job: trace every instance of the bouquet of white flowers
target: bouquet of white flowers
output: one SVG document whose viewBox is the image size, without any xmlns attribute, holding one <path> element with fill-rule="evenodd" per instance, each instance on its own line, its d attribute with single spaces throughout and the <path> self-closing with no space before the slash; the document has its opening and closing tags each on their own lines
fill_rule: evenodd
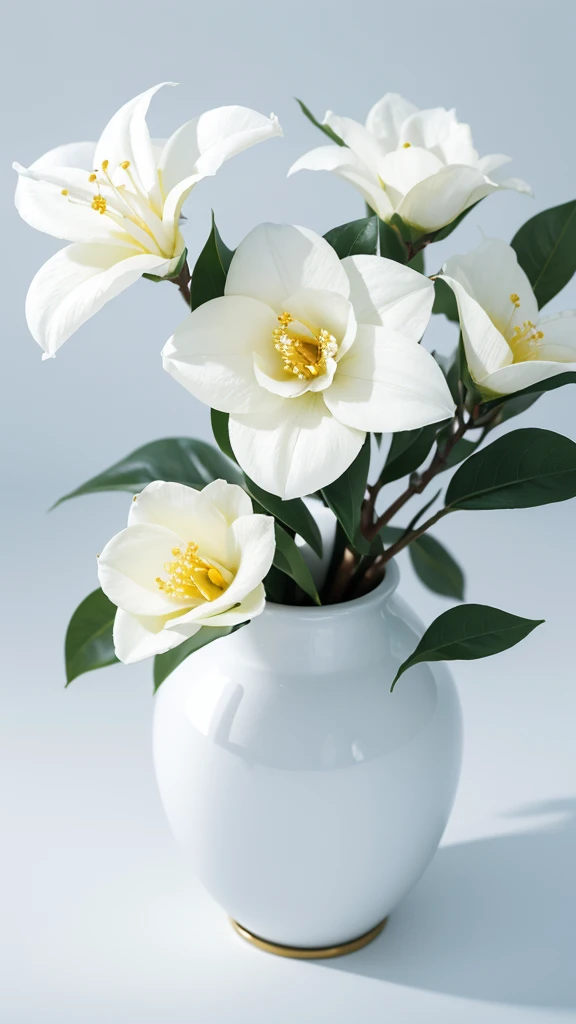
<svg viewBox="0 0 576 1024">
<path fill-rule="evenodd" d="M 245 148 L 283 133 L 276 119 L 236 105 L 208 111 L 185 124 L 162 144 L 150 139 L 145 116 L 156 86 L 123 106 L 110 120 L 98 142 L 61 145 L 26 168 L 18 165 L 17 208 L 29 225 L 70 242 L 38 271 L 27 294 L 26 315 L 31 333 L 48 359 L 99 308 L 141 277 L 177 285 L 189 313 L 161 351 L 164 369 L 210 410 L 216 448 L 191 438 L 167 438 L 143 446 L 60 500 L 110 489 L 133 493 L 127 525 L 98 556 L 99 585 L 73 614 L 66 640 L 67 680 L 110 663 L 155 657 L 155 686 L 196 649 L 241 627 L 263 611 L 266 601 L 290 606 L 351 602 L 379 585 L 393 556 L 408 546 L 415 570 L 427 588 L 461 602 L 435 620 L 389 685 L 416 662 L 481 658 L 514 646 L 539 623 L 493 607 L 463 603 L 463 574 L 451 555 L 429 532 L 440 519 L 462 510 L 532 507 L 576 496 L 576 443 L 550 430 L 523 427 L 484 445 L 492 429 L 528 410 L 543 392 L 576 381 L 576 313 L 542 316 L 540 310 L 570 279 L 576 269 L 576 200 L 530 218 L 510 242 L 487 238 L 473 251 L 436 264 L 433 244 L 449 235 L 469 210 L 497 189 L 530 192 L 525 182 L 501 175 L 507 156 L 477 156 L 469 127 L 445 109 L 421 110 L 389 93 L 370 110 L 365 125 L 329 112 L 321 124 L 301 102 L 302 111 L 331 141 L 299 159 L 290 170 L 328 170 L 350 182 L 367 203 L 366 216 L 319 235 L 305 226 L 261 224 L 231 252 L 214 223 L 197 262 L 190 268 L 181 227 L 181 206 L 195 185 Z M 429 351 L 421 343 L 432 314 L 460 323 L 460 342 L 450 360 Z M 440 487 L 454 469 L 442 499 L 440 488 L 413 513 L 403 511 L 437 479 Z M 333 512 L 335 529 L 321 533 L 314 508 Z M 403 477 L 406 488 L 387 505 L 386 487 Z M 393 435 L 385 459 L 383 435 Z"/>
</svg>

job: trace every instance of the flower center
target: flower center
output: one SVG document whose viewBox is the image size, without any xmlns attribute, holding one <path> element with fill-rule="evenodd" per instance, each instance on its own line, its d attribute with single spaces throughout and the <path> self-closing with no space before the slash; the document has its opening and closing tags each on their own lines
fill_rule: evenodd
<svg viewBox="0 0 576 1024">
<path fill-rule="evenodd" d="M 157 251 L 168 258 L 172 256 L 172 252 L 166 250 L 162 235 L 162 217 L 161 210 L 156 210 L 152 198 L 145 192 L 132 172 L 130 160 L 124 160 L 118 163 L 116 172 L 122 170 L 125 181 L 110 173 L 108 160 L 103 160 L 99 169 L 95 169 L 87 175 L 88 184 L 94 187 L 95 192 L 92 196 L 81 190 L 62 189 L 60 193 L 75 205 L 89 206 L 101 215 L 106 215 L 130 235 L 135 243 L 144 251 Z"/>
<path fill-rule="evenodd" d="M 511 321 L 514 314 L 520 307 L 520 299 L 517 293 L 511 293 L 510 298 L 513 310 L 508 322 L 506 331 L 507 339 L 513 354 L 513 361 L 516 363 L 539 358 L 539 344 L 544 337 L 544 333 L 530 320 L 523 321 L 521 325 L 511 326 Z"/>
<path fill-rule="evenodd" d="M 280 354 L 285 372 L 295 376 L 301 380 L 310 380 L 321 376 L 327 372 L 327 359 L 334 359 L 338 351 L 338 345 L 333 335 L 326 328 L 321 328 L 316 332 L 310 330 L 310 334 L 305 335 L 294 330 L 289 330 L 289 326 L 294 320 L 290 313 L 284 311 L 278 318 L 280 326 L 273 331 L 273 336 L 275 348 Z"/>
<path fill-rule="evenodd" d="M 167 596 L 182 600 L 190 599 L 194 600 L 203 599 L 210 602 L 221 595 L 229 587 L 222 574 L 217 568 L 197 555 L 199 545 L 189 542 L 184 553 L 180 548 L 172 548 L 172 553 L 175 557 L 176 561 L 165 563 L 164 570 L 168 577 L 167 581 L 158 576 L 155 581 L 158 586 Z"/>
</svg>

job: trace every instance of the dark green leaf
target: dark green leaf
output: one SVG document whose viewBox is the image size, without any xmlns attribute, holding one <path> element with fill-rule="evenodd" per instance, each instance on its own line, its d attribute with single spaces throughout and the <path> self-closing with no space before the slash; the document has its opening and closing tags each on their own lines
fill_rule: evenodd
<svg viewBox="0 0 576 1024">
<path fill-rule="evenodd" d="M 354 544 L 360 525 L 361 506 L 365 494 L 370 464 L 370 436 L 367 435 L 359 454 L 345 472 L 334 482 L 322 489 L 322 494 L 326 502 L 338 519 L 352 544 Z"/>
<path fill-rule="evenodd" d="M 180 257 L 176 267 L 172 273 L 172 274 L 166 276 L 162 276 L 146 273 L 142 274 L 142 277 L 153 282 L 158 283 L 165 281 L 172 282 L 177 280 L 181 273 L 187 258 L 187 249 L 185 248 Z"/>
<path fill-rule="evenodd" d="M 318 556 L 322 557 L 322 539 L 317 523 L 301 498 L 284 500 L 276 495 L 271 494 L 262 489 L 246 476 L 245 485 L 248 492 L 262 507 L 276 519 L 287 526 L 304 539 Z"/>
<path fill-rule="evenodd" d="M 440 595 L 456 599 L 460 601 L 464 601 L 464 576 L 461 568 L 444 546 L 432 536 L 424 534 L 409 546 L 408 551 L 415 571 L 421 581 L 432 591 Z"/>
<path fill-rule="evenodd" d="M 465 578 L 461 568 L 444 546 L 437 540 L 429 535 L 423 535 L 408 546 L 408 552 L 415 572 L 423 584 L 435 593 L 462 601 L 464 597 Z M 392 545 L 406 532 L 402 527 L 385 526 L 380 533 L 387 544 Z"/>
<path fill-rule="evenodd" d="M 434 282 L 435 296 L 432 312 L 436 314 L 442 314 L 446 316 L 449 321 L 459 322 L 459 317 L 457 303 L 454 293 L 450 287 L 440 278 L 436 278 Z"/>
<path fill-rule="evenodd" d="M 310 120 L 313 125 L 319 129 L 325 134 L 334 142 L 340 146 L 345 147 L 346 145 L 343 141 L 330 127 L 319 122 L 304 103 L 300 99 L 296 98 L 296 100 L 305 116 Z"/>
<path fill-rule="evenodd" d="M 227 248 L 220 237 L 212 212 L 212 228 L 208 239 L 199 256 L 192 272 L 190 287 L 191 293 L 191 305 L 192 311 L 208 301 L 223 295 L 227 274 L 233 255 L 233 251 Z"/>
<path fill-rule="evenodd" d="M 157 655 L 154 659 L 153 677 L 154 685 L 154 692 L 156 692 L 165 679 L 187 658 L 196 651 L 217 639 L 227 636 L 246 624 L 244 622 L 234 626 L 224 627 L 216 627 L 202 626 L 198 632 L 178 646 L 163 654 Z"/>
<path fill-rule="evenodd" d="M 510 432 L 470 457 L 457 471 L 450 482 L 446 496 L 446 507 L 453 509 L 494 509 L 532 507 L 576 497 L 576 444 L 570 439 L 552 431 L 535 428 L 527 428 Z"/>
<path fill-rule="evenodd" d="M 513 396 L 502 405 L 502 408 L 496 422 L 502 423 L 528 410 L 541 396 L 541 391 L 534 394 L 524 394 Z"/>
<path fill-rule="evenodd" d="M 388 454 L 387 460 L 379 480 L 385 484 L 401 478 L 417 470 L 427 457 L 433 445 L 439 425 L 435 424 L 409 431 L 404 431 L 394 434 Z"/>
<path fill-rule="evenodd" d="M 519 264 L 528 276 L 540 308 L 548 302 L 569 282 L 576 270 L 576 200 L 546 210 L 536 215 L 521 227 L 510 243 L 517 253 Z"/>
<path fill-rule="evenodd" d="M 378 237 L 378 219 L 373 215 L 341 225 L 327 232 L 324 237 L 336 252 L 341 260 L 349 256 L 362 254 L 377 255 Z"/>
<path fill-rule="evenodd" d="M 195 488 L 201 488 L 211 481 L 221 478 L 231 483 L 242 483 L 242 477 L 238 469 L 216 449 L 203 441 L 186 438 L 169 438 L 149 443 L 139 448 L 100 474 L 92 478 L 56 502 L 53 508 L 65 501 L 82 495 L 108 491 L 127 491 L 133 493 L 141 491 L 147 484 L 157 480 L 182 483 Z"/>
<path fill-rule="evenodd" d="M 447 458 L 441 471 L 450 470 L 471 456 L 474 452 L 480 443 L 480 437 L 475 441 L 462 438 L 452 448 Z"/>
<path fill-rule="evenodd" d="M 408 267 L 423 275 L 425 274 L 425 256 L 424 249 L 422 249 L 407 263 Z"/>
<path fill-rule="evenodd" d="M 229 413 L 225 413 L 211 408 L 211 425 L 215 441 L 222 452 L 230 459 L 237 463 L 236 458 L 232 449 L 229 437 Z"/>
<path fill-rule="evenodd" d="M 426 631 L 412 655 L 400 666 L 391 688 L 393 690 L 400 676 L 409 668 L 419 663 L 427 662 L 482 659 L 513 647 L 545 620 L 530 620 L 484 605 L 468 604 L 450 609 L 439 616 Z"/>
<path fill-rule="evenodd" d="M 321 603 L 311 574 L 302 555 L 295 542 L 285 530 L 276 522 L 275 526 L 276 548 L 273 564 L 279 570 L 292 578 L 297 584 L 317 605 Z"/>
<path fill-rule="evenodd" d="M 407 249 L 400 232 L 389 224 L 379 219 L 379 236 L 380 254 L 381 256 L 406 265 L 408 259 L 408 254 Z"/>
<path fill-rule="evenodd" d="M 112 633 L 116 607 L 106 596 L 101 589 L 97 589 L 82 601 L 72 616 L 66 634 L 65 645 L 66 685 L 81 674 L 116 663 Z"/>
<path fill-rule="evenodd" d="M 288 604 L 293 603 L 290 599 L 290 593 L 295 587 L 294 581 L 283 572 L 272 565 L 263 582 L 265 588 L 266 600 L 277 604 Z"/>
</svg>

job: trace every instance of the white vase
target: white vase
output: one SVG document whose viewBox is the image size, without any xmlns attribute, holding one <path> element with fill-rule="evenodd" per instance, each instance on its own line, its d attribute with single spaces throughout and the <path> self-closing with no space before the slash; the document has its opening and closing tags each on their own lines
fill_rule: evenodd
<svg viewBox="0 0 576 1024">
<path fill-rule="evenodd" d="M 454 800 L 461 759 L 461 714 L 455 686 L 445 666 L 422 664 L 411 669 L 389 693 L 396 669 L 416 645 L 424 628 L 396 592 L 398 572 L 392 563 L 382 584 L 368 595 L 351 602 L 316 609 L 268 604 L 263 614 L 231 636 L 217 641 L 186 659 L 162 685 L 155 700 L 154 757 L 161 798 L 175 837 L 188 848 L 191 864 L 209 892 L 248 938 L 285 955 L 332 955 L 358 947 L 376 934 L 386 917 L 420 877 L 438 846 Z"/>
</svg>

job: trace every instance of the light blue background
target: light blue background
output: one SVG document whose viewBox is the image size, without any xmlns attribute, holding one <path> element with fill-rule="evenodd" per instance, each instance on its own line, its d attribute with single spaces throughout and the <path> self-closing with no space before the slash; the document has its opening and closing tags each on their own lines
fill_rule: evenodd
<svg viewBox="0 0 576 1024">
<path fill-rule="evenodd" d="M 3 79 L 2 182 L 2 502 L 0 506 L 3 656 L 0 733 L 2 807 L 0 1013 L 6 1024 L 202 1024 L 313 1021 L 476 1022 L 574 1019 L 576 1006 L 574 871 L 576 848 L 576 762 L 574 738 L 574 503 L 527 511 L 453 516 L 437 530 L 468 570 L 468 598 L 548 621 L 521 646 L 493 661 L 456 667 L 468 732 L 462 785 L 444 846 L 428 873 L 372 948 L 329 967 L 269 959 L 241 945 L 192 877 L 168 833 L 155 789 L 150 754 L 151 670 L 148 664 L 84 676 L 63 692 L 62 642 L 70 612 L 96 584 L 95 554 L 124 525 L 128 496 L 97 496 L 45 513 L 56 498 L 146 440 L 183 433 L 209 438 L 207 413 L 160 368 L 159 349 L 186 311 L 175 287 L 141 282 L 118 298 L 67 342 L 55 361 L 44 362 L 24 323 L 24 296 L 33 273 L 59 245 L 20 222 L 12 206 L 14 158 L 26 164 L 60 142 L 97 137 L 109 116 L 129 97 L 165 78 L 183 83 L 153 100 L 152 133 L 162 136 L 202 110 L 225 103 L 242 103 L 279 116 L 286 135 L 244 154 L 196 189 L 186 205 L 189 250 L 195 255 L 207 235 L 211 205 L 225 240 L 233 247 L 254 224 L 267 219 L 302 223 L 321 231 L 364 213 L 355 191 L 327 175 L 284 176 L 293 159 L 322 140 L 291 99 L 299 94 L 320 117 L 327 108 L 362 119 L 385 90 L 399 91 L 421 106 L 452 105 L 471 123 L 478 151 L 510 153 L 514 172 L 532 183 L 536 199 L 506 193 L 486 200 L 428 262 L 433 271 L 449 251 L 467 251 L 484 232 L 508 238 L 531 213 L 574 197 L 574 6 L 557 2 L 344 2 L 151 3 L 40 4 L 14 4 L 5 18 L 0 66 Z M 573 390 L 545 396 L 523 421 L 576 436 Z M 405 564 L 403 591 L 428 622 L 445 604 L 418 587 Z M 430 334 L 432 344 L 449 347 L 454 332 L 439 319 Z M 556 309 L 576 307 L 572 284 L 553 304 Z"/>
</svg>

